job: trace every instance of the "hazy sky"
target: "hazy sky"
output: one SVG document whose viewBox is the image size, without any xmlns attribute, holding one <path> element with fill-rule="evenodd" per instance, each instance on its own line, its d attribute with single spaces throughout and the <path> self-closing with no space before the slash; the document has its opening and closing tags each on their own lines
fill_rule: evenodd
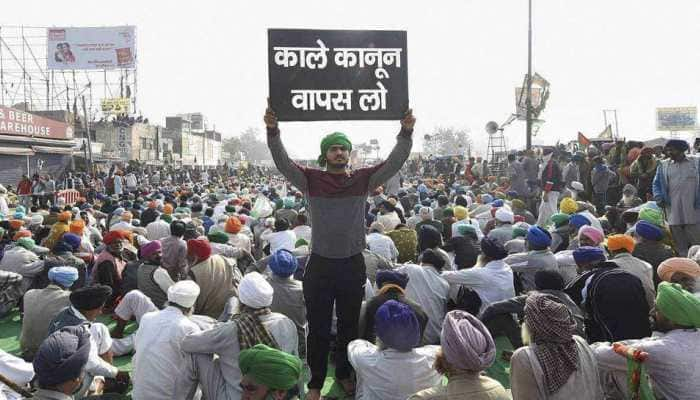
<svg viewBox="0 0 700 400">
<path fill-rule="evenodd" d="M 139 109 L 153 121 L 163 124 L 165 115 L 199 110 L 226 135 L 236 135 L 250 126 L 263 128 L 262 119 L 267 93 L 267 28 L 370 29 L 395 29 L 408 31 L 408 66 L 410 101 L 417 118 L 415 149 L 421 146 L 422 136 L 438 126 L 470 129 L 477 149 L 485 153 L 486 141 L 483 127 L 488 120 L 503 121 L 514 111 L 514 87 L 521 83 L 527 67 L 527 0 L 473 0 L 429 2 L 369 1 L 360 0 L 341 2 L 319 1 L 121 1 L 114 3 L 95 1 L 25 1 L 4 3 L 0 24 L 44 26 L 100 26 L 132 24 L 137 26 L 139 93 Z M 660 135 L 655 130 L 655 108 L 661 106 L 687 106 L 700 104 L 700 52 L 696 46 L 700 35 L 700 0 L 636 1 L 609 1 L 533 0 L 534 69 L 551 82 L 549 105 L 541 117 L 546 120 L 534 142 L 551 144 L 575 139 L 577 130 L 593 136 L 603 129 L 603 109 L 617 109 L 621 135 L 630 138 L 650 138 Z M 316 158 L 321 136 L 333 130 L 346 131 L 355 143 L 378 138 L 384 154 L 393 144 L 398 122 L 283 123 L 281 127 L 288 150 L 297 157 Z M 511 148 L 524 147 L 524 122 L 517 121 L 505 131 Z"/>
</svg>

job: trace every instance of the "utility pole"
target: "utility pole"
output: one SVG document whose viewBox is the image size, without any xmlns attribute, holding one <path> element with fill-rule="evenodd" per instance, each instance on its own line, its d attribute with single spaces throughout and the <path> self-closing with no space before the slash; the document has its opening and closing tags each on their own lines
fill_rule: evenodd
<svg viewBox="0 0 700 400">
<path fill-rule="evenodd" d="M 88 170 L 91 175 L 93 172 L 93 158 L 91 144 L 90 126 L 90 122 L 87 113 L 86 105 L 84 95 L 81 95 L 82 105 L 84 116 L 84 121 L 85 121 L 84 125 L 87 139 L 88 155 Z"/>
<path fill-rule="evenodd" d="M 526 91 L 527 89 L 526 106 L 526 148 L 527 150 L 531 149 L 532 145 L 532 101 L 531 97 L 532 79 L 532 0 L 528 0 L 528 61 L 527 84 Z"/>
</svg>

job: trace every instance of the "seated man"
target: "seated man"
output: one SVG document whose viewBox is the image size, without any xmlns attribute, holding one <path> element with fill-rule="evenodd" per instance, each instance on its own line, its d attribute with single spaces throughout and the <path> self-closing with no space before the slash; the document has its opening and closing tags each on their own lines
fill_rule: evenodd
<svg viewBox="0 0 700 400">
<path fill-rule="evenodd" d="M 443 378 L 432 366 L 440 346 L 427 346 L 415 348 L 420 344 L 420 327 L 417 317 L 409 305 L 390 299 L 377 310 L 375 317 L 375 326 L 379 342 L 378 346 L 362 339 L 353 340 L 348 345 L 348 359 L 357 373 L 357 391 L 355 399 L 403 400 L 421 390 L 436 386 Z"/>
<path fill-rule="evenodd" d="M 64 266 L 50 268 L 48 275 L 50 283 L 46 288 L 29 290 L 24 297 L 24 313 L 20 338 L 20 347 L 22 351 L 22 355 L 25 360 L 32 360 L 38 348 L 47 335 L 49 324 L 61 310 L 70 305 L 70 291 L 68 290 L 78 278 L 78 271 L 74 267 Z"/>
<path fill-rule="evenodd" d="M 502 260 L 519 276 L 522 287 L 522 292 L 526 292 L 531 290 L 535 290 L 534 276 L 537 271 L 544 270 L 558 270 L 558 264 L 554 255 L 549 249 L 552 239 L 551 234 L 546 230 L 536 225 L 529 227 L 526 238 L 529 252 L 513 254 Z"/>
<path fill-rule="evenodd" d="M 644 363 L 656 398 L 675 399 L 697 399 L 700 389 L 700 367 L 698 363 L 700 356 L 700 303 L 699 299 L 676 284 L 661 282 L 658 287 L 654 316 L 654 330 L 663 334 L 636 340 L 625 340 L 624 344 L 647 353 L 648 357 Z M 615 353 L 610 343 L 598 343 L 593 345 L 596 358 L 606 383 L 606 394 L 610 396 L 620 396 L 629 398 L 627 379 L 627 359 Z"/>
<path fill-rule="evenodd" d="M 111 289 L 111 295 L 107 302 L 107 308 L 112 308 L 117 304 L 114 304 L 121 293 L 122 273 L 127 263 L 127 258 L 124 248 L 128 240 L 128 232 L 116 230 L 118 231 L 111 231 L 105 235 L 103 239 L 104 243 L 107 247 L 99 253 L 95 262 L 92 281 L 97 284 L 109 286 Z"/>
<path fill-rule="evenodd" d="M 195 306 L 195 313 L 208 316 L 212 318 L 218 318 L 223 311 L 228 300 L 236 294 L 234 278 L 234 269 L 221 255 L 212 255 L 212 250 L 209 241 L 204 239 L 192 239 L 187 241 L 187 248 L 188 262 L 190 266 L 189 275 L 200 287 L 201 291 Z"/>
<path fill-rule="evenodd" d="M 672 257 L 660 263 L 658 270 L 658 276 L 661 281 L 680 284 L 686 290 L 696 295 L 696 297 L 700 297 L 700 284 L 697 283 L 700 278 L 700 266 L 695 260 L 688 258 Z M 690 255 L 693 250 L 692 246 L 688 254 Z"/>
<path fill-rule="evenodd" d="M 84 374 L 90 356 L 92 345 L 89 331 L 82 326 L 67 326 L 53 333 L 42 343 L 37 352 L 33 365 L 39 389 L 32 397 L 38 400 L 65 399 L 72 399 L 75 394 L 80 391 L 80 387 L 88 387 L 91 382 L 84 382 L 84 378 L 90 378 Z"/>
<path fill-rule="evenodd" d="M 517 350 L 512 354 L 510 371 L 513 399 L 540 399 L 549 398 L 572 399 L 603 399 L 603 392 L 599 379 L 597 363 L 593 352 L 585 340 L 575 335 L 576 322 L 568 307 L 560 302 L 558 298 L 548 294 L 532 293 L 527 298 L 524 311 L 525 315 L 523 341 L 528 345 Z"/>
<path fill-rule="evenodd" d="M 265 344 L 296 356 L 298 349 L 298 339 L 296 326 L 293 321 L 281 314 L 270 312 L 273 296 L 273 289 L 261 274 L 253 272 L 244 276 L 239 285 L 239 311 L 227 322 L 217 324 L 211 329 L 189 335 L 184 338 L 181 345 L 182 350 L 192 355 L 198 381 L 204 396 L 208 400 L 240 398 L 242 394 L 241 381 L 241 371 L 238 361 L 239 353 L 258 344 Z"/>
<path fill-rule="evenodd" d="M 271 255 L 268 261 L 268 265 L 272 273 L 268 278 L 268 281 L 272 287 L 274 292 L 273 300 L 270 308 L 272 312 L 276 312 L 284 315 L 290 318 L 296 325 L 299 335 L 299 354 L 305 355 L 306 324 L 307 325 L 305 302 L 303 294 L 303 287 L 302 282 L 293 278 L 293 274 L 297 271 L 298 265 L 296 256 L 291 252 L 285 249 L 281 249 Z"/>
<path fill-rule="evenodd" d="M 295 356 L 262 344 L 242 351 L 239 356 L 239 363 L 242 375 L 241 386 L 244 400 L 283 400 L 288 398 L 288 392 L 298 384 L 302 376 L 303 366 L 301 360 Z"/>
</svg>

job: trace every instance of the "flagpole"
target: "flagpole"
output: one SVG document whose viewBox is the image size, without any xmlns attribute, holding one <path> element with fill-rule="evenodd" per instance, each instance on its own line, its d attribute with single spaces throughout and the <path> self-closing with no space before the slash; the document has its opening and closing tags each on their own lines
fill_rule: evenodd
<svg viewBox="0 0 700 400">
<path fill-rule="evenodd" d="M 527 81 L 526 114 L 526 149 L 529 150 L 532 146 L 532 106 L 531 93 L 532 83 L 532 0 L 528 0 L 528 64 Z"/>
</svg>

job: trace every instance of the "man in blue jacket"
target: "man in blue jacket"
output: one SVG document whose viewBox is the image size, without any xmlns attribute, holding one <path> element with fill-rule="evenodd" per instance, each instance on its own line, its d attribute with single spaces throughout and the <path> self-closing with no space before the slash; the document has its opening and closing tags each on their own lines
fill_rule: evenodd
<svg viewBox="0 0 700 400">
<path fill-rule="evenodd" d="M 685 258 L 690 246 L 700 244 L 700 181 L 700 159 L 694 156 L 686 157 L 686 151 L 690 148 L 685 140 L 673 139 L 668 141 L 663 150 L 669 158 L 659 162 L 653 184 L 653 196 L 658 205 L 664 209 L 678 255 Z"/>
</svg>

